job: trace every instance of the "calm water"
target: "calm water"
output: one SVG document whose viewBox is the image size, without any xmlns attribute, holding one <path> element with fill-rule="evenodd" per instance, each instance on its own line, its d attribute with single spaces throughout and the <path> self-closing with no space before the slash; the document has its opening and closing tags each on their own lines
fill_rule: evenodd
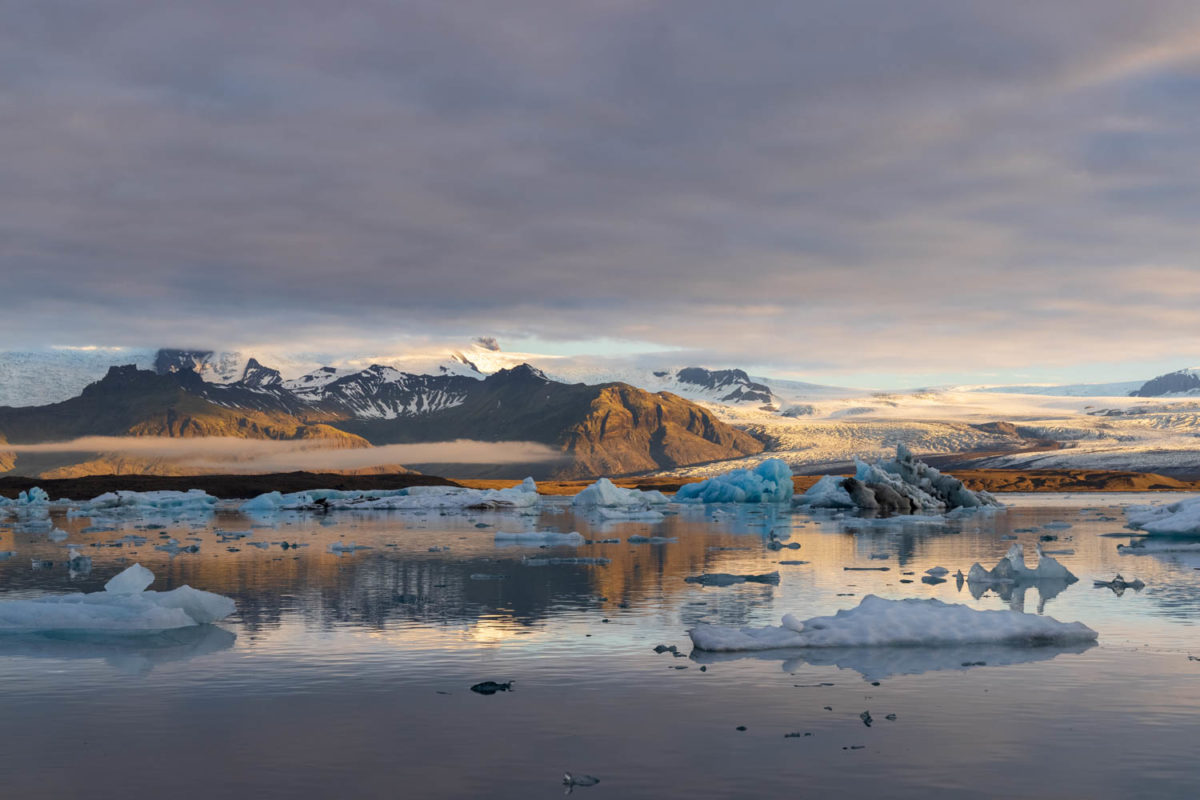
<svg viewBox="0 0 1200 800">
<path fill-rule="evenodd" d="M 756 508 L 686 509 L 660 523 L 602 523 L 555 504 L 533 518 L 511 514 L 391 514 L 283 517 L 244 540 L 220 543 L 214 529 L 243 530 L 262 523 L 225 510 L 206 523 L 172 523 L 165 532 L 201 550 L 173 557 L 154 549 L 160 530 L 81 533 L 94 520 L 54 518 L 68 541 L 0 526 L 0 549 L 18 553 L 0 564 L 0 597 L 97 589 L 133 560 L 153 569 L 159 590 L 185 583 L 234 597 L 239 614 L 219 625 L 130 641 L 0 637 L 0 792 L 11 798 L 113 798 L 139 795 L 181 798 L 532 798 L 561 796 L 563 771 L 596 775 L 599 785 L 574 789 L 582 797 L 926 797 L 940 789 L 955 796 L 1064 798 L 1195 797 L 1200 780 L 1200 660 L 1200 561 L 1200 555 L 1120 556 L 1116 548 L 1125 518 L 1113 504 L 1135 497 L 1007 497 L 1006 513 L 952 525 L 853 533 L 842 522 Z M 988 609 L 1016 608 L 1084 622 L 1101 633 L 1097 646 L 1064 648 L 868 649 L 824 653 L 761 653 L 745 657 L 655 654 L 658 643 L 691 653 L 686 629 L 696 621 L 774 625 L 785 611 L 807 617 L 854 605 L 867 592 L 891 598 L 932 597 Z M 1046 548 L 1075 550 L 1058 558 L 1081 579 L 1070 587 L 975 597 L 953 580 L 932 587 L 919 580 L 930 566 L 967 570 L 976 559 L 990 567 L 1008 550 L 1011 531 L 1060 521 L 1073 527 L 1017 534 L 1028 550 L 1043 533 L 1060 537 Z M 534 529 L 582 532 L 588 539 L 619 538 L 623 543 L 547 549 L 494 544 L 494 531 Z M 683 580 L 701 572 L 763 573 L 779 569 L 781 584 L 705 588 Z M 71 576 L 63 560 L 67 543 L 79 543 L 95 562 L 91 574 Z M 607 566 L 527 566 L 523 557 L 609 557 Z M 1091 584 L 1119 573 L 1148 585 L 1121 596 Z M 481 680 L 515 681 L 514 691 L 482 697 L 468 688 Z M 144 546 L 90 547 L 132 533 L 148 537 Z M 348 556 L 326 552 L 335 540 L 371 546 Z M 626 544 L 630 534 L 678 538 L 666 544 Z M 771 532 L 802 548 L 773 551 L 765 547 Z M 847 572 L 845 566 L 888 567 L 888 571 Z M 31 570 L 32 558 L 55 561 L 49 569 Z M 309 545 L 283 551 L 281 540 Z"/>
</svg>

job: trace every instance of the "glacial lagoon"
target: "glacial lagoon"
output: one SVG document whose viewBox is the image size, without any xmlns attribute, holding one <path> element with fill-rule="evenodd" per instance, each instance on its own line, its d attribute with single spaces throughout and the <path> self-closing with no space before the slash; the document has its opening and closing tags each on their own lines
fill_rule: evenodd
<svg viewBox="0 0 1200 800">
<path fill-rule="evenodd" d="M 547 498 L 536 512 L 289 512 L 248 518 L 227 502 L 203 519 L 104 522 L 52 512 L 57 541 L 10 518 L 0 530 L 0 600 L 102 589 L 107 580 L 135 562 L 152 569 L 159 590 L 185 585 L 233 597 L 238 611 L 220 623 L 140 636 L 53 634 L 0 635 L 0 767 L 6 798 L 123 798 L 129 796 L 299 798 L 402 798 L 488 797 L 699 798 L 810 796 L 924 798 L 931 796 L 1140 798 L 1193 796 L 1200 779 L 1200 641 L 1200 553 L 1120 554 L 1117 545 L 1130 541 L 1121 505 L 1165 499 L 1164 495 L 1008 495 L 1006 511 L 929 524 L 867 523 L 762 506 L 673 506 L 662 521 L 613 521 Z M 806 618 L 856 606 L 869 593 L 886 598 L 932 598 L 980 609 L 1015 609 L 1083 623 L 1099 632 L 1098 643 L 1038 647 L 856 648 L 720 653 L 693 652 L 687 630 L 696 624 L 777 625 L 785 612 Z M 986 589 L 954 581 L 953 572 L 1000 560 L 1016 540 L 1033 563 L 1039 542 L 1079 578 L 1079 582 Z M 593 544 L 540 547 L 495 536 L 533 531 L 578 532 Z M 762 574 L 776 571 L 780 582 L 706 586 L 684 580 L 705 573 Z M 1141 591 L 1094 587 L 1118 574 L 1146 583 Z M 90 571 L 71 570 L 65 560 L 70 543 L 92 561 Z M 598 777 L 596 785 L 564 787 L 567 774 Z M 470 689 L 486 680 L 512 686 L 488 695 Z M 947 567 L 945 582 L 924 582 L 926 569 Z M 156 549 L 172 538 L 195 553 Z"/>
</svg>

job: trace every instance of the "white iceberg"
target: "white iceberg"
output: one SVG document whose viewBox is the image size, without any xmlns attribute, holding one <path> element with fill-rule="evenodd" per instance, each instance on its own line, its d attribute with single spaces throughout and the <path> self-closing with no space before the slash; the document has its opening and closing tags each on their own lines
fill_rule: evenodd
<svg viewBox="0 0 1200 800">
<path fill-rule="evenodd" d="M 139 564 L 135 564 L 107 582 L 104 591 L 0 601 L 0 633 L 25 633 L 59 631 L 78 632 L 138 633 L 160 631 L 211 623 L 233 614 L 236 610 L 233 599 L 185 586 L 166 592 L 147 591 L 154 578 L 153 573 Z"/>
<path fill-rule="evenodd" d="M 652 506 L 665 505 L 669 502 L 667 497 L 658 491 L 643 491 L 638 489 L 617 487 L 607 478 L 600 478 L 594 483 L 581 491 L 573 498 L 572 503 L 576 508 L 607 508 L 633 510 L 646 510 Z"/>
<path fill-rule="evenodd" d="M 1139 529 L 1152 536 L 1175 537 L 1200 537 L 1200 497 L 1193 497 L 1162 506 L 1131 506 L 1125 510 L 1129 528 Z"/>
<path fill-rule="evenodd" d="M 177 519 L 188 516 L 207 516 L 215 511 L 218 499 L 199 489 L 192 489 L 187 491 L 121 491 L 109 492 L 77 505 L 68 512 L 68 517 L 120 517 L 124 518 L 160 515 Z"/>
<path fill-rule="evenodd" d="M 739 469 L 698 482 L 682 486 L 675 494 L 674 501 L 684 503 L 777 503 L 790 501 L 794 490 L 791 468 L 782 459 L 767 459 L 752 470 Z"/>
<path fill-rule="evenodd" d="M 998 564 L 989 571 L 977 562 L 971 567 L 966 580 L 973 583 L 1006 583 L 1043 580 L 1063 580 L 1073 584 L 1077 579 L 1069 570 L 1054 558 L 1044 553 L 1040 545 L 1036 546 L 1039 559 L 1037 567 L 1031 569 L 1025 564 L 1023 546 L 1019 543 L 1014 543 Z"/>
<path fill-rule="evenodd" d="M 518 486 L 499 490 L 438 486 L 417 486 L 398 490 L 368 491 L 313 490 L 284 494 L 273 492 L 260 495 L 241 504 L 239 510 L 248 513 L 271 513 L 290 510 L 319 510 L 323 511 L 346 510 L 412 510 L 467 509 L 492 510 L 523 509 L 537 507 L 539 500 L 536 483 L 530 477 Z"/>
<path fill-rule="evenodd" d="M 826 475 L 797 500 L 798 504 L 816 508 L 857 508 L 863 511 L 906 515 L 926 513 L 938 514 L 959 509 L 975 509 L 1001 506 L 989 492 L 970 490 L 959 480 L 916 459 L 905 445 L 899 444 L 895 460 L 870 464 L 856 460 L 856 475 L 844 479 Z"/>
<path fill-rule="evenodd" d="M 1005 610 L 976 610 L 964 605 L 950 604 L 934 599 L 888 600 L 868 594 L 856 608 L 840 610 L 835 615 L 801 620 L 790 614 L 784 615 L 780 627 L 741 627 L 701 624 L 688 631 L 694 645 L 701 650 L 726 652 L 794 648 L 955 646 L 987 643 L 1034 645 L 1094 641 L 1099 634 L 1079 622 L 1064 623 L 1048 617 Z"/>
<path fill-rule="evenodd" d="M 584 544 L 585 538 L 578 532 L 566 533 L 547 531 L 509 532 L 496 531 L 493 538 L 497 544 L 553 545 L 563 545 L 576 546 Z"/>
</svg>

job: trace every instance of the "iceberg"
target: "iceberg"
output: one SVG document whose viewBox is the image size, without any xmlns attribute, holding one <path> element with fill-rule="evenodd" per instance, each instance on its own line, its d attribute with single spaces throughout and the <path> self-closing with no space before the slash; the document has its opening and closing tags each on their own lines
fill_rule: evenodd
<svg viewBox="0 0 1200 800">
<path fill-rule="evenodd" d="M 752 470 L 739 469 L 698 482 L 682 486 L 675 494 L 674 501 L 682 503 L 778 503 L 790 501 L 794 491 L 791 468 L 782 459 L 767 459 Z"/>
<path fill-rule="evenodd" d="M 1158 553 L 1175 553 L 1200 552 L 1200 541 L 1154 541 L 1143 539 L 1127 545 L 1117 544 L 1118 553 L 1125 555 L 1144 555 Z"/>
<path fill-rule="evenodd" d="M 295 510 L 323 511 L 430 510 L 445 509 L 500 510 L 534 508 L 540 502 L 536 484 L 531 478 L 527 478 L 518 486 L 500 490 L 437 486 L 417 486 L 399 490 L 367 491 L 313 490 L 284 494 L 273 492 L 260 495 L 241 504 L 238 509 L 246 513 L 265 514 Z"/>
<path fill-rule="evenodd" d="M 493 538 L 497 544 L 552 545 L 565 545 L 576 546 L 584 544 L 585 538 L 578 532 L 565 533 L 546 531 L 512 532 L 506 532 L 496 531 Z"/>
<path fill-rule="evenodd" d="M 1095 641 L 1098 633 L 1080 622 L 1063 623 L 1052 618 L 1007 610 L 976 610 L 964 605 L 947 603 L 934 599 L 888 600 L 868 594 L 856 608 L 839 610 L 835 615 L 801 620 L 790 614 L 784 615 L 779 627 L 737 627 L 706 624 L 697 625 L 688 632 L 695 647 L 701 650 L 727 652 L 792 648 L 959 646 L 969 644 L 1043 645 Z"/>
<path fill-rule="evenodd" d="M 723 587 L 737 584 L 752 583 L 778 585 L 780 580 L 779 571 L 763 574 L 748 574 L 742 575 L 726 573 L 705 573 L 700 575 L 685 577 L 685 582 L 699 584 L 703 586 Z"/>
<path fill-rule="evenodd" d="M 961 509 L 969 510 L 1002 506 L 994 497 L 986 491 L 972 492 L 959 480 L 916 459 L 905 445 L 899 444 L 895 460 L 870 464 L 856 460 L 856 472 L 853 477 L 844 479 L 833 476 L 825 476 L 799 498 L 796 503 L 814 508 L 856 508 L 863 511 L 885 514 L 938 514 Z"/>
<path fill-rule="evenodd" d="M 616 487 L 608 478 L 600 478 L 596 482 L 579 492 L 573 499 L 572 504 L 578 508 L 605 508 L 635 510 L 645 510 L 652 506 L 668 504 L 668 498 L 659 491 L 644 491 L 636 489 Z"/>
<path fill-rule="evenodd" d="M 751 659 L 760 661 L 779 660 L 782 672 L 794 673 L 806 666 L 831 667 L 858 672 L 864 681 L 879 681 L 894 677 L 940 671 L 956 671 L 1048 661 L 1063 655 L 1083 653 L 1096 645 L 1092 640 L 1066 643 L 1054 643 L 1033 647 L 1017 644 L 980 643 L 960 645 L 903 647 L 791 648 L 751 651 L 718 652 L 695 650 L 689 655 L 692 662 L 708 665 Z"/>
<path fill-rule="evenodd" d="M 1193 497 L 1162 506 L 1132 506 L 1125 510 L 1129 528 L 1141 530 L 1151 536 L 1174 537 L 1200 537 L 1200 497 Z"/>
<path fill-rule="evenodd" d="M 1009 583 L 1042 580 L 1064 580 L 1071 584 L 1078 579 L 1064 566 L 1054 558 L 1045 554 L 1039 544 L 1037 548 L 1039 559 L 1037 567 L 1032 569 L 1025 565 L 1023 546 L 1019 543 L 1014 543 L 998 564 L 989 571 L 977 562 L 971 567 L 966 580 L 971 583 Z"/>
<path fill-rule="evenodd" d="M 147 587 L 154 581 L 154 573 L 139 564 L 135 564 L 107 582 L 103 591 L 0 601 L 0 633 L 76 632 L 137 633 L 155 632 L 211 623 L 233 614 L 236 610 L 233 599 L 185 586 L 166 592 L 149 591 Z"/>
<path fill-rule="evenodd" d="M 192 489 L 187 491 L 118 491 L 105 493 L 80 504 L 69 512 L 70 517 L 95 516 L 134 517 L 158 513 L 179 516 L 191 514 L 211 514 L 215 509 L 218 499 L 199 489 Z"/>
</svg>

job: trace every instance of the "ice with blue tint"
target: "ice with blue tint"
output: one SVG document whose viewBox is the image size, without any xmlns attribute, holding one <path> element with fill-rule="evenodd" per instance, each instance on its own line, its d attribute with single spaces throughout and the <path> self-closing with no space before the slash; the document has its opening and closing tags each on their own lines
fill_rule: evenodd
<svg viewBox="0 0 1200 800">
<path fill-rule="evenodd" d="M 122 517 L 162 516 L 170 518 L 179 518 L 187 516 L 207 516 L 215 511 L 218 499 L 199 489 L 193 489 L 186 491 L 119 491 L 104 493 L 69 510 L 68 516 L 73 517 L 91 516 Z"/>
<path fill-rule="evenodd" d="M 843 509 L 854 508 L 856 504 L 842 484 L 844 480 L 841 476 L 825 475 L 796 500 L 799 505 L 806 505 L 816 508 L 824 508 Z"/>
<path fill-rule="evenodd" d="M 607 478 L 601 478 L 577 494 L 572 501 L 574 506 L 584 508 L 608 508 L 645 510 L 651 506 L 664 505 L 669 502 L 667 497 L 658 491 L 646 491 L 617 487 Z"/>
<path fill-rule="evenodd" d="M 260 495 L 241 504 L 239 508 L 243 513 L 264 514 L 296 510 L 357 510 L 362 511 L 395 510 L 466 509 L 496 510 L 536 508 L 540 499 L 535 481 L 527 477 L 519 486 L 499 490 L 438 486 L 417 486 L 396 490 L 377 490 L 345 491 L 328 489 L 303 491 L 285 494 L 272 492 Z"/>
<path fill-rule="evenodd" d="M 1049 617 L 1008 610 L 977 610 L 961 604 L 950 604 L 934 599 L 889 600 L 868 594 L 856 608 L 840 610 L 833 615 L 802 620 L 791 614 L 785 614 L 779 627 L 740 627 L 706 624 L 698 624 L 688 632 L 694 644 L 699 650 L 736 651 L 787 648 L 956 646 L 979 643 L 999 643 L 1032 645 L 1095 641 L 1098 633 L 1080 622 L 1064 623 Z"/>
<path fill-rule="evenodd" d="M 233 599 L 185 586 L 166 592 L 147 591 L 154 579 L 154 574 L 139 564 L 135 564 L 110 580 L 103 591 L 0 601 L 0 633 L 69 632 L 141 633 L 176 629 L 215 622 L 232 614 L 236 611 Z"/>
<path fill-rule="evenodd" d="M 692 503 L 778 503 L 791 501 L 793 493 L 792 470 L 782 459 L 767 459 L 752 470 L 739 469 L 696 483 L 683 485 L 674 496 L 675 502 Z"/>
</svg>

